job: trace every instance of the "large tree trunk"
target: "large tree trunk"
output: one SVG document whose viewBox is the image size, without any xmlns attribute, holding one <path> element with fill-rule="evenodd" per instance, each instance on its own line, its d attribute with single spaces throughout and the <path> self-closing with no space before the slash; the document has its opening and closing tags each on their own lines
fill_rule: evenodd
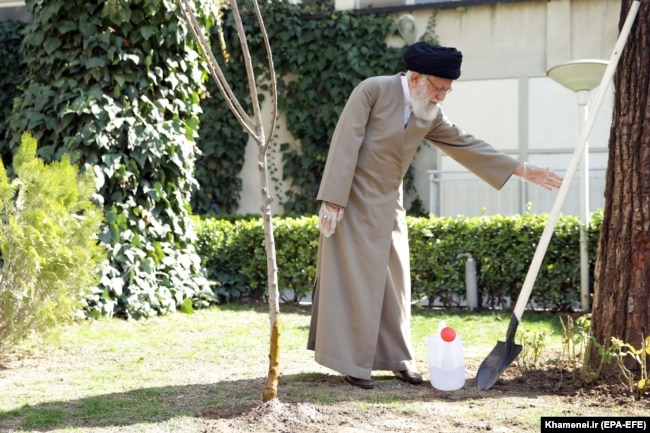
<svg viewBox="0 0 650 433">
<path fill-rule="evenodd" d="M 609 144 L 609 158 L 606 176 L 605 206 L 594 276 L 594 297 L 592 319 L 592 330 L 597 341 L 607 347 L 611 346 L 611 338 L 615 337 L 638 348 L 650 330 L 650 111 L 650 3 L 643 1 L 621 57 L 615 77 L 615 102 Z M 633 2 L 632 0 L 622 0 L 620 26 L 622 26 Z M 591 351 L 590 366 L 598 366 L 601 360 L 596 350 Z M 602 374 L 615 367 L 604 365 Z"/>
</svg>

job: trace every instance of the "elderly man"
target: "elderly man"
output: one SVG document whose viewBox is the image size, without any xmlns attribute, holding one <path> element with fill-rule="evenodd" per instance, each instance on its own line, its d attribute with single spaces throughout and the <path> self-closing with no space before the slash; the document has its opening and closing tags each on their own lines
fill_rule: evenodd
<svg viewBox="0 0 650 433">
<path fill-rule="evenodd" d="M 319 220 L 321 229 L 308 349 L 315 351 L 315 361 L 341 373 L 346 383 L 366 389 L 373 389 L 372 370 L 390 370 L 402 381 L 416 385 L 423 382 L 415 364 L 410 333 L 411 293 L 408 237 L 402 198 L 402 181 L 419 144 L 426 139 L 495 188 L 500 189 L 513 174 L 548 189 L 560 187 L 562 179 L 547 168 L 519 162 L 483 141 L 466 133 L 447 118 L 439 105 L 451 90 L 453 81 L 459 77 L 462 55 L 458 50 L 419 42 L 408 48 L 404 56 L 407 72 L 391 76 L 372 77 L 361 82 L 352 92 L 341 115 L 333 135 L 317 199 L 321 202 Z"/>
</svg>

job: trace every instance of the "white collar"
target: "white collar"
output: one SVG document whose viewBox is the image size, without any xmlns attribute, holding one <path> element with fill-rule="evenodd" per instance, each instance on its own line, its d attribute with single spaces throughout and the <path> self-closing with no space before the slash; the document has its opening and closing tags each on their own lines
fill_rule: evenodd
<svg viewBox="0 0 650 433">
<path fill-rule="evenodd" d="M 399 78 L 401 78 L 402 88 L 403 88 L 404 100 L 405 105 L 407 106 L 411 104 L 411 99 L 410 92 L 408 87 L 407 76 L 403 75 Z"/>
<path fill-rule="evenodd" d="M 404 124 L 406 125 L 411 117 L 412 111 L 412 104 L 406 76 L 401 76 L 401 81 L 403 90 L 404 98 Z"/>
</svg>

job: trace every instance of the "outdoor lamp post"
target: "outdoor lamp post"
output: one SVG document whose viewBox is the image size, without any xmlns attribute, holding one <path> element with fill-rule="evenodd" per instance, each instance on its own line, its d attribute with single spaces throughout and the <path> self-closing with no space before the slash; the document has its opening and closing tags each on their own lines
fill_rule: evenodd
<svg viewBox="0 0 650 433">
<path fill-rule="evenodd" d="M 608 63 L 607 61 L 590 59 L 573 61 L 561 64 L 551 68 L 547 71 L 547 75 L 555 81 L 576 93 L 579 111 L 580 132 L 583 128 L 587 118 L 589 93 L 594 88 L 599 85 Z M 588 143 L 586 143 L 584 153 L 581 160 L 581 178 L 580 187 L 581 209 L 580 246 L 580 271 L 581 293 L 581 307 L 584 312 L 590 311 L 589 288 L 589 271 L 587 226 L 590 220 L 589 201 L 589 184 Z"/>
</svg>

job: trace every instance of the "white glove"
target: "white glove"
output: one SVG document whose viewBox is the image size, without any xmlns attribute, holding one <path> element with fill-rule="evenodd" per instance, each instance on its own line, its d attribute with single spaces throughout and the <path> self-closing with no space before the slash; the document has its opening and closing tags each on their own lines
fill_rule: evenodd
<svg viewBox="0 0 650 433">
<path fill-rule="evenodd" d="M 532 183 L 540 186 L 548 190 L 561 187 L 562 182 L 562 178 L 554 172 L 548 167 L 540 167 L 525 161 L 522 165 L 522 169 L 520 177 Z"/>
<path fill-rule="evenodd" d="M 336 224 L 342 220 L 344 212 L 344 208 L 338 208 L 335 206 L 326 202 L 322 202 L 319 213 L 319 224 L 321 233 L 326 237 L 328 237 L 334 234 L 336 228 Z"/>
</svg>

